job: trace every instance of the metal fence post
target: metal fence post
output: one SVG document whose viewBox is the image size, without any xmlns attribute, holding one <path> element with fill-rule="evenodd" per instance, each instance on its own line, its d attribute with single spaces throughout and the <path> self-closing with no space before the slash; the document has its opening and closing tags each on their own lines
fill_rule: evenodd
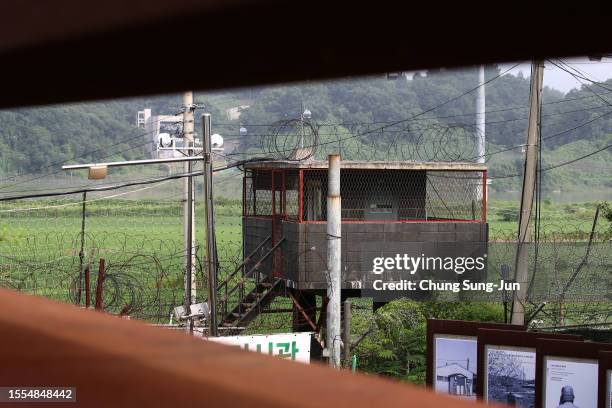
<svg viewBox="0 0 612 408">
<path fill-rule="evenodd" d="M 84 252 L 85 240 L 85 231 L 86 211 L 86 207 L 87 191 L 83 192 L 82 207 L 81 233 L 81 239 L 79 255 L 79 278 L 77 292 L 77 304 L 79 305 L 81 304 L 83 273 L 84 258 L 85 256 Z"/>
</svg>

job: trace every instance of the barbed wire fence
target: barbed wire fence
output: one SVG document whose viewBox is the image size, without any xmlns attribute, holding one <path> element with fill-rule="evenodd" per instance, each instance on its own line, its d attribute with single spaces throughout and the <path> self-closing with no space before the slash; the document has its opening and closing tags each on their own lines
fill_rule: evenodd
<svg viewBox="0 0 612 408">
<path fill-rule="evenodd" d="M 0 201 L 0 285 L 74 304 L 85 305 L 81 276 L 84 266 L 90 265 L 90 279 L 94 288 L 99 258 L 106 261 L 106 277 L 103 296 L 105 310 L 157 323 L 167 323 L 174 307 L 182 304 L 184 293 L 184 270 L 182 180 L 178 179 L 143 185 L 119 188 L 112 191 L 87 193 L 83 212 L 83 193 L 77 193 L 54 197 Z M 335 124 L 318 126 L 292 121 L 278 123 L 252 135 L 256 141 L 217 156 L 219 162 L 233 163 L 237 160 L 264 156 L 278 159 L 301 160 L 310 156 L 321 159 L 328 153 L 340 151 L 345 160 L 473 161 L 475 153 L 475 129 L 469 125 L 452 125 L 426 122 L 389 124 Z M 603 219 L 598 222 L 588 258 L 569 288 L 565 289 L 568 280 L 583 261 L 589 238 L 589 225 L 568 212 L 562 222 L 559 217 L 543 218 L 537 258 L 533 255 L 532 303 L 548 302 L 536 319 L 542 326 L 559 324 L 561 313 L 566 324 L 585 324 L 595 321 L 605 323 L 610 321 L 612 311 L 609 305 L 611 253 L 609 227 Z M 242 263 L 242 173 L 238 168 L 215 174 L 215 215 L 220 282 Z M 516 234 L 513 230 L 491 229 L 489 236 L 491 255 L 488 262 L 490 277 L 503 278 L 514 265 Z M 282 296 L 276 298 L 247 328 L 246 333 L 286 331 L 291 329 L 292 300 Z M 16 195 L 29 191 L 48 192 L 91 183 L 80 178 L 62 176 L 62 183 L 53 184 L 53 180 L 34 186 L 16 183 L 14 188 L 2 193 Z M 204 216 L 202 207 L 196 204 L 197 289 L 196 301 L 206 300 L 207 282 L 203 270 L 202 231 L 198 223 Z M 514 222 L 512 209 L 489 209 L 489 222 Z M 370 300 L 359 300 L 359 319 L 373 319 Z M 181 173 L 178 169 L 165 168 L 162 173 Z M 201 194 L 201 185 L 196 179 L 196 194 Z M 310 149 L 306 154 L 295 155 L 301 149 Z M 501 302 L 498 294 L 490 302 Z M 558 301 L 563 291 L 563 305 Z"/>
</svg>

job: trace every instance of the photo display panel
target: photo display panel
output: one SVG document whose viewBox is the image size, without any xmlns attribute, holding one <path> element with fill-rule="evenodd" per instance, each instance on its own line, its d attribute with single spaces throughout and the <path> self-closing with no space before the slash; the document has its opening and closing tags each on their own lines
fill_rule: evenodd
<svg viewBox="0 0 612 408">
<path fill-rule="evenodd" d="M 467 399 L 476 399 L 476 386 L 477 348 L 477 340 L 476 336 L 466 336 L 442 334 L 434 336 L 434 388 L 436 392 L 455 396 Z"/>
<path fill-rule="evenodd" d="M 608 408 L 612 408 L 612 370 L 608 369 L 607 371 L 606 369 L 606 407 Z"/>
<path fill-rule="evenodd" d="M 544 370 L 544 408 L 597 408 L 598 366 L 598 361 L 595 359 L 575 358 L 552 356 L 544 356 Z"/>
<path fill-rule="evenodd" d="M 486 322 L 436 319 L 427 319 L 426 386 L 439 393 L 454 395 L 463 399 L 473 400 L 480 396 L 483 386 L 478 374 L 481 369 L 478 363 L 480 352 L 478 338 L 478 331 L 482 329 L 496 329 L 502 331 L 510 330 L 524 332 L 525 326 Z"/>
<path fill-rule="evenodd" d="M 530 332 L 481 328 L 478 331 L 478 364 L 477 372 L 482 374 L 477 377 L 477 389 L 484 391 L 477 396 L 483 400 L 519 407 L 540 407 L 542 387 L 537 384 L 541 380 L 538 367 L 539 359 L 537 348 L 538 341 L 542 339 L 561 340 L 571 341 L 580 344 L 583 340 L 581 336 L 557 333 Z"/>
<path fill-rule="evenodd" d="M 514 406 L 527 407 L 533 407 L 535 403 L 536 349 L 533 348 L 490 345 L 485 345 L 484 377 L 484 388 L 483 393 L 485 400 Z"/>
</svg>

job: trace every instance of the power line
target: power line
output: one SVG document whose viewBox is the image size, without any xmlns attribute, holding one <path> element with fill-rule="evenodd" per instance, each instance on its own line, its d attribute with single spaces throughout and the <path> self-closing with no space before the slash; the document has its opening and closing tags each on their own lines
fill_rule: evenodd
<svg viewBox="0 0 612 408">
<path fill-rule="evenodd" d="M 11 194 L 29 192 L 43 191 L 47 192 L 52 191 L 63 191 L 67 188 L 65 187 L 50 188 L 38 189 L 17 190 L 13 190 L 6 193 Z M 241 164 L 241 161 L 223 154 L 216 152 L 212 153 L 218 156 L 222 156 L 226 160 Z M 121 182 L 128 183 L 134 182 L 145 181 L 150 180 L 150 178 L 139 178 L 135 179 L 124 180 Z M 116 185 L 118 183 L 109 183 L 105 184 L 94 185 L 97 188 L 99 188 Z M 72 188 L 83 188 L 91 186 L 91 183 L 74 187 Z M 232 166 L 226 166 L 227 168 L 231 168 Z"/>
<path fill-rule="evenodd" d="M 202 175 L 203 171 L 188 173 L 182 173 L 159 178 L 140 181 L 87 189 L 82 189 L 53 193 L 39 194 L 35 194 L 13 197 L 6 197 L 0 198 L 0 202 L 4 201 L 33 198 L 37 198 L 78 194 L 88 192 L 96 192 L 113 190 L 126 187 L 162 182 L 162 181 Z M 571 160 L 541 169 L 540 172 L 544 172 L 569 165 L 602 152 L 612 147 L 612 144 L 582 156 Z M 261 158 L 256 160 L 248 160 L 238 161 L 233 164 L 217 168 L 212 171 L 216 172 L 224 170 L 251 162 L 256 161 L 265 161 L 269 158 Z M 511 178 L 521 176 L 521 173 L 517 174 L 489 177 L 491 179 L 498 179 Z M 452 177 L 437 175 L 433 171 L 431 176 L 446 178 L 458 178 Z M 461 177 L 461 179 L 470 179 L 470 177 Z M 472 178 L 473 179 L 481 179 L 479 178 Z"/>
<path fill-rule="evenodd" d="M 611 107 L 612 105 L 609 101 L 604 98 L 599 94 L 592 89 L 591 88 L 591 87 L 583 83 L 579 78 L 584 78 L 579 76 L 578 76 L 569 71 L 564 69 L 564 71 L 568 73 L 578 82 L 584 87 L 586 88 L 592 93 L 600 99 L 606 104 Z M 567 64 L 565 64 L 561 61 L 560 60 L 561 63 L 569 67 Z M 581 72 L 579 70 L 575 69 L 577 72 Z"/>
<path fill-rule="evenodd" d="M 303 146 L 312 148 L 320 146 L 344 141 L 352 139 L 372 133 L 380 131 L 392 126 L 410 121 L 417 117 L 419 117 L 437 109 L 464 96 L 473 92 L 479 88 L 499 78 L 518 66 L 521 63 L 518 63 L 475 87 L 468 90 L 437 105 L 431 107 L 423 111 L 408 118 L 386 124 L 375 129 L 369 130 L 349 136 L 345 138 L 341 138 L 332 141 L 320 143 L 310 146 Z M 292 149 L 282 150 L 277 150 L 277 153 L 294 151 L 293 147 Z"/>
<path fill-rule="evenodd" d="M 142 191 L 153 188 L 157 187 L 162 184 L 163 184 L 168 182 L 172 180 L 166 180 L 158 185 L 154 185 L 141 188 L 111 195 L 92 199 L 85 200 L 62 204 L 52 205 L 39 207 L 23 208 L 0 210 L 0 213 L 4 213 L 19 212 L 28 211 L 49 209 L 56 208 L 60 208 L 73 205 L 80 205 L 84 203 L 90 203 L 98 201 L 105 200 Z"/>
<path fill-rule="evenodd" d="M 4 197 L 0 198 L 0 202 L 5 201 L 24 199 L 49 197 L 79 194 L 87 192 L 95 192 L 108 191 L 128 187 L 140 185 L 144 185 L 188 177 L 193 177 L 203 175 L 203 171 L 196 171 L 198 172 L 182 173 L 176 174 L 163 177 L 144 180 L 92 188 L 71 190 L 67 191 L 35 194 L 31 194 L 20 196 Z M 213 169 L 213 172 L 217 172 L 225 170 L 251 162 L 270 160 L 267 158 L 261 158 L 259 159 L 241 160 L 229 165 L 219 167 Z"/>
<path fill-rule="evenodd" d="M 477 123 L 451 123 L 447 124 L 439 123 L 433 123 L 428 125 L 424 125 L 419 129 L 440 128 L 467 128 L 475 126 Z M 552 113 L 541 116 L 544 117 L 548 117 L 561 116 L 566 114 L 582 112 L 606 108 L 608 105 L 601 105 L 592 107 Z M 495 125 L 526 120 L 528 117 L 519 117 L 517 118 L 484 122 L 488 125 Z M 259 137 L 267 137 L 272 136 L 268 133 L 251 133 L 246 136 Z M 385 133 L 401 133 L 406 131 L 406 127 L 402 129 L 391 130 L 385 129 Z M 356 124 L 352 126 L 364 126 L 383 123 L 395 123 L 393 122 L 372 122 L 370 123 L 364 123 L 360 125 Z M 322 124 L 318 127 L 333 127 L 346 126 L 348 125 L 334 124 Z M 230 140 L 237 140 L 244 136 L 237 134 L 230 134 L 226 137 L 235 137 Z M 337 133 L 319 133 L 320 136 L 333 136 Z M 446 117 L 436 118 L 437 119 L 441 119 Z M 465 115 L 456 115 L 460 117 Z M 265 125 L 269 127 L 270 125 Z M 588 97 L 592 98 L 593 96 Z"/>
<path fill-rule="evenodd" d="M 520 64 L 518 64 L 501 73 L 482 84 L 459 95 L 428 109 L 409 118 L 393 122 L 373 122 L 369 124 L 384 124 L 378 129 L 370 130 L 343 138 L 327 142 L 316 144 L 320 145 L 334 143 L 358 137 L 366 134 L 384 130 L 387 132 L 401 132 L 401 130 L 387 130 L 387 128 L 400 123 L 404 123 L 413 120 L 420 120 L 441 119 L 455 117 L 465 116 L 470 114 L 455 115 L 436 118 L 418 118 L 421 116 L 436 109 L 462 97 L 474 91 L 484 84 L 489 83 L 505 74 Z M 551 138 L 578 128 L 594 121 L 612 112 L 608 112 L 586 123 L 560 133 L 550 136 L 544 139 Z M 569 113 L 602 108 L 604 106 L 599 106 L 584 109 L 555 113 L 546 116 L 550 116 L 561 115 Z M 113 144 L 107 147 L 115 146 L 119 144 L 124 143 L 137 137 L 141 137 L 152 132 L 147 132 Z M 585 99 L 595 97 L 589 96 L 551 102 L 547 104 L 553 104 L 566 102 L 572 100 Z M 151 142 L 147 141 L 141 145 L 132 147 L 129 149 L 104 156 L 103 158 L 107 157 L 140 147 Z M 20 184 L 27 183 L 31 181 L 58 173 L 58 171 L 52 173 L 43 175 L 21 182 Z M 487 122 L 490 124 L 503 123 L 525 119 L 523 118 L 517 118 L 508 120 Z M 524 107 L 502 109 L 497 111 L 488 111 L 489 113 L 526 108 Z M 521 145 L 500 151 L 487 154 L 488 156 L 517 148 Z M 99 148 L 84 154 L 91 154 L 103 149 Z M 64 163 L 67 161 L 63 161 L 46 166 L 45 169 L 59 163 Z M 8 186 L 0 187 L 0 189 L 5 189 L 12 186 Z M 20 176 L 14 176 L 4 180 L 8 180 Z M 332 124 L 324 124 L 321 126 L 332 126 Z M 229 125 L 225 123 L 219 125 Z M 241 155 L 247 153 L 237 153 Z M 606 99 L 601 98 L 607 103 Z M 599 97 L 599 94 L 594 95 Z M 230 158 L 226 155 L 225 157 Z"/>
<path fill-rule="evenodd" d="M 60 191 L 70 187 L 73 188 L 83 188 L 92 186 L 92 182 L 88 184 L 84 184 L 76 186 L 53 187 L 38 189 L 16 190 L 7 191 L 5 194 L 10 194 L 26 192 L 54 191 Z M 149 177 L 145 178 L 141 178 L 122 180 L 119 182 L 133 182 L 146 180 L 150 180 L 152 178 Z M 119 181 L 115 182 L 111 182 L 98 184 L 93 184 L 93 186 L 98 187 L 103 187 L 111 185 L 116 185 Z"/>
<path fill-rule="evenodd" d="M 372 122 L 358 122 L 350 123 L 348 122 L 330 123 L 323 122 L 319 125 L 323 127 L 340 126 L 359 126 L 392 123 L 397 121 L 374 121 Z M 590 95 L 592 96 L 585 96 L 570 98 L 544 103 L 541 105 L 552 105 L 570 102 L 573 101 L 593 98 L 597 96 Z M 460 114 L 444 116 L 417 118 L 412 120 L 428 120 L 445 119 L 468 116 L 474 116 L 476 113 L 467 113 L 465 114 Z M 216 126 L 237 126 L 260 127 L 269 127 L 271 124 L 260 124 L 238 123 L 217 123 Z M 528 109 L 528 106 L 516 106 L 512 107 L 494 110 L 489 110 L 485 111 L 486 114 L 503 112 L 517 110 Z M 604 92 L 598 95 L 605 95 L 612 94 L 612 90 L 609 92 Z M 586 110 L 595 109 L 599 107 L 596 107 L 583 109 Z"/>
<path fill-rule="evenodd" d="M 542 173 L 558 168 L 566 166 L 574 163 L 597 154 L 611 148 L 612 144 L 605 147 L 592 152 L 574 159 L 561 163 L 544 168 L 543 168 L 538 172 Z M 490 179 L 501 179 L 517 177 L 523 175 L 519 173 L 518 174 L 498 176 L 490 177 Z"/>
<path fill-rule="evenodd" d="M 24 184 L 60 173 L 63 170 L 59 169 L 50 173 L 46 173 L 30 178 L 26 180 L 0 187 L 0 190 L 4 190 L 11 187 L 19 185 Z M 145 145 L 150 143 L 150 141 L 145 142 L 145 143 L 125 149 L 119 152 L 114 152 L 101 157 L 98 159 L 103 159 L 132 150 L 143 147 Z M 14 176 L 11 178 L 21 177 L 19 176 Z M 25 173 L 27 174 L 32 174 L 34 173 Z M 62 164 L 61 162 L 58 166 Z"/>
<path fill-rule="evenodd" d="M 442 119 L 456 117 L 466 116 L 471 114 L 452 115 L 444 117 L 434 118 L 419 118 L 419 117 L 466 95 L 502 76 L 520 64 L 518 64 L 504 71 L 482 84 L 442 103 L 428 109 L 409 118 L 391 122 L 372 122 L 371 125 L 384 124 L 380 129 L 366 131 L 356 135 L 334 141 L 323 143 L 326 144 L 338 142 L 388 128 L 397 124 L 413 120 L 421 120 Z M 147 133 L 137 135 L 131 138 L 126 139 L 105 147 L 104 148 L 112 147 L 126 142 L 135 138 L 144 136 L 153 132 L 145 132 Z M 544 116 L 550 116 L 559 115 L 586 110 L 598 109 L 602 107 L 594 107 L 590 108 L 552 114 Z M 132 147 L 129 149 L 107 155 L 101 158 L 104 158 L 140 147 L 141 147 L 151 142 L 148 141 L 140 145 Z M 58 171 L 35 177 L 31 179 L 20 182 L 22 184 L 58 173 Z M 496 121 L 486 122 L 489 124 L 497 124 L 520 120 L 525 118 L 517 118 L 501 121 Z M 587 97 L 582 97 L 559 101 L 550 102 L 549 104 L 561 103 L 573 100 L 592 98 L 592 96 Z M 76 157 L 59 162 L 53 163 L 45 167 L 45 169 L 75 159 Z M 523 109 L 526 107 L 517 107 L 515 108 L 508 108 L 495 111 L 488 111 L 488 113 L 499 112 L 516 109 Z M 99 148 L 92 151 L 87 152 L 81 155 L 89 155 L 101 150 L 103 148 Z M 23 175 L 16 175 L 0 181 L 6 181 Z M 401 132 L 401 130 L 385 130 L 388 132 Z M 0 189 L 5 189 L 11 187 L 12 185 L 0 187 Z M 321 126 L 333 126 L 333 124 L 324 124 Z M 270 126 L 268 125 L 248 125 L 251 126 Z M 219 126 L 228 125 L 227 123 L 223 123 Z M 349 124 L 337 124 L 340 125 L 351 125 Z M 332 134 L 321 134 L 324 135 L 334 135 Z"/>
<path fill-rule="evenodd" d="M 612 114 L 612 110 L 610 110 L 576 126 L 556 133 L 542 138 L 542 140 L 549 140 L 570 132 L 590 124 L 611 114 Z M 498 154 L 517 149 L 524 146 L 524 144 L 520 144 L 514 146 L 488 153 L 483 156 L 488 157 Z M 348 137 L 334 140 L 327 142 L 319 143 L 317 146 L 339 142 L 350 139 L 360 136 L 359 134 L 355 134 Z M 260 154 L 261 152 L 250 153 L 246 152 L 237 152 L 235 153 L 230 153 L 223 155 L 226 157 L 232 156 L 247 155 L 251 155 Z M 475 156 L 465 160 L 471 161 L 480 157 Z M 435 126 L 439 128 L 443 128 L 443 126 Z M 314 147 L 312 146 L 304 146 L 307 147 Z"/>
<path fill-rule="evenodd" d="M 543 172 L 547 171 L 568 165 L 572 164 L 576 162 L 592 156 L 611 148 L 612 144 L 610 144 L 602 148 L 572 160 L 555 165 L 547 167 L 541 170 L 541 172 Z"/>
<path fill-rule="evenodd" d="M 186 177 L 202 175 L 204 173 L 200 171 L 201 172 L 181 173 L 160 178 L 151 179 L 140 181 L 129 182 L 125 183 L 92 188 L 79 189 L 57 192 L 31 194 L 19 196 L 5 197 L 0 198 L 0 202 L 13 200 L 24 199 L 49 197 L 70 195 L 88 192 L 95 192 L 108 191 L 126 187 L 149 184 Z"/>
<path fill-rule="evenodd" d="M 543 140 L 547 140 L 561 135 L 577 129 L 581 127 L 585 126 L 598 120 L 611 114 L 612 114 L 612 110 L 609 111 L 598 116 L 573 128 L 565 130 L 549 136 L 543 138 Z"/>
<path fill-rule="evenodd" d="M 572 72 L 568 70 L 568 68 L 563 67 L 551 60 L 548 61 L 560 69 L 568 73 L 574 77 L 574 78 L 578 77 L 602 88 L 608 91 L 612 91 L 612 88 L 608 88 L 608 87 L 604 85 L 604 83 L 597 81 L 595 81 L 581 74 L 578 70 L 574 68 L 579 74 L 572 73 Z M 563 61 L 559 60 L 560 63 L 567 66 L 571 68 L 572 67 L 564 63 Z M 609 102 L 604 99 L 605 102 L 609 104 Z"/>
<path fill-rule="evenodd" d="M 541 173 L 569 165 L 602 152 L 608 149 L 612 148 L 612 143 L 602 148 L 579 157 L 571 160 L 547 167 L 540 170 Z M 482 177 L 462 177 L 446 176 L 435 174 L 435 172 L 431 172 L 431 176 L 435 177 L 455 179 L 469 179 L 480 180 Z M 522 173 L 518 173 L 514 174 L 488 177 L 490 179 L 501 179 L 512 178 L 522 176 Z"/>
<path fill-rule="evenodd" d="M 52 167 L 59 166 L 73 160 L 92 154 L 101 150 L 116 146 L 130 141 L 139 138 L 146 136 L 155 132 L 156 131 L 149 131 L 151 132 L 140 133 L 134 136 L 122 140 L 107 146 L 101 147 L 91 151 L 74 156 L 71 158 L 52 163 L 42 168 L 43 170 Z M 131 147 L 122 151 L 108 154 L 99 158 L 98 160 L 106 158 L 116 154 L 118 154 L 144 146 L 152 141 L 147 141 L 139 145 Z M 28 182 L 61 172 L 61 170 L 58 170 L 51 173 L 46 173 L 18 183 L 20 184 L 27 183 Z M 30 174 L 35 174 L 32 172 L 16 175 L 0 180 L 2 182 L 29 175 Z M 11 185 L 0 187 L 0 189 L 5 189 L 14 185 Z"/>
</svg>

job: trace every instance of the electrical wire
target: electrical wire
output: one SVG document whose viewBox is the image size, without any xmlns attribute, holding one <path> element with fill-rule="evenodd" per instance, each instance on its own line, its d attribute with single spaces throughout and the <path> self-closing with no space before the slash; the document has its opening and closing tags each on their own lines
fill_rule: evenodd
<svg viewBox="0 0 612 408">
<path fill-rule="evenodd" d="M 93 192 L 108 191 L 132 186 L 143 185 L 162 182 L 168 180 L 199 176 L 203 175 L 203 171 L 196 171 L 198 172 L 185 173 L 181 173 L 158 178 L 112 185 L 94 188 L 70 190 L 66 191 L 35 194 L 31 194 L 19 196 L 4 197 L 0 198 L 0 202 L 13 200 L 24 199 L 49 197 L 62 196 L 75 194 L 79 194 L 87 192 Z M 258 159 L 242 160 L 231 164 L 213 169 L 213 172 L 221 171 L 236 167 L 252 162 L 269 160 L 269 158 L 262 158 Z"/>
<path fill-rule="evenodd" d="M 612 88 L 608 88 L 604 83 L 597 81 L 595 81 L 581 74 L 579 70 L 579 74 L 572 73 L 568 68 L 563 67 L 551 60 L 547 60 L 557 67 L 575 77 L 578 77 L 602 88 L 608 91 L 612 91 Z M 559 60 L 560 63 L 568 66 L 570 65 L 565 64 L 563 61 Z"/>
<path fill-rule="evenodd" d="M 85 203 L 90 203 L 105 200 L 138 192 L 154 188 L 167 183 L 172 180 L 167 180 L 157 184 L 129 191 L 102 197 L 69 203 L 37 207 L 23 208 L 0 210 L 0 213 L 7 213 L 29 211 L 49 209 L 66 207 L 73 205 L 81 205 Z"/>
<path fill-rule="evenodd" d="M 51 167 L 59 166 L 68 162 L 69 161 L 94 153 L 107 148 L 116 146 L 148 135 L 157 131 L 155 130 L 143 133 L 140 133 L 136 135 L 120 141 L 108 146 L 98 148 L 94 150 L 74 156 L 71 158 L 49 164 L 42 169 L 47 169 Z M 131 150 L 142 147 L 152 142 L 150 140 L 141 144 L 121 151 L 108 154 L 99 158 L 98 160 L 102 159 Z M 56 174 L 62 171 L 60 168 L 59 170 L 34 177 L 27 180 L 21 181 L 17 184 L 22 184 L 26 183 Z M 3 182 L 32 174 L 35 174 L 32 172 L 12 176 L 1 180 L 0 182 Z M 9 185 L 0 187 L 0 190 L 14 186 L 15 184 L 11 184 Z M 179 122 L 171 122 L 175 124 Z M 162 121 L 160 119 L 156 122 Z"/>
</svg>

